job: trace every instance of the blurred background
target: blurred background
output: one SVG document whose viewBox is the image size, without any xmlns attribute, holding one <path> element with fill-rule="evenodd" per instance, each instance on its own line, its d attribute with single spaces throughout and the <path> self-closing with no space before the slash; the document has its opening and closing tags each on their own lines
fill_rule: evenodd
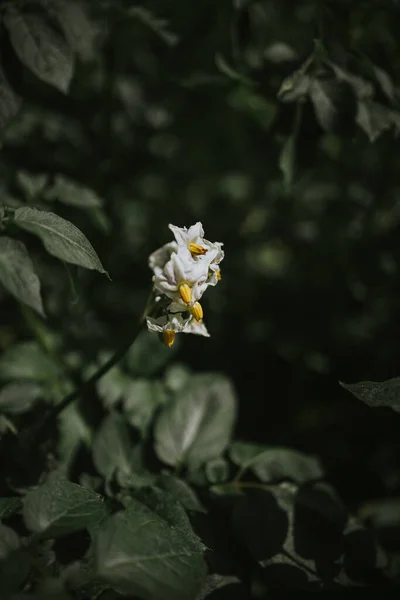
<svg viewBox="0 0 400 600">
<path fill-rule="evenodd" d="M 28 203 L 57 212 L 77 225 L 91 241 L 112 279 L 64 266 L 44 253 L 41 243 L 26 235 L 41 279 L 49 329 L 62 340 L 63 350 L 79 350 L 89 361 L 100 349 L 114 350 L 141 315 L 151 286 L 148 254 L 171 239 L 168 223 L 187 227 L 201 220 L 208 240 L 224 242 L 221 283 L 204 296 L 204 312 L 211 339 L 183 336 L 171 351 L 172 359 L 197 371 L 222 371 L 232 378 L 241 401 L 237 437 L 269 444 L 284 444 L 319 455 L 330 479 L 351 509 L 370 498 L 400 494 L 400 456 L 399 417 L 389 409 L 369 409 L 339 386 L 339 382 L 378 381 L 399 375 L 400 152 L 397 138 L 400 64 L 396 22 L 400 7 L 397 2 L 232 1 L 173 2 L 150 1 L 143 7 L 122 1 L 91 5 L 92 35 L 82 35 L 82 55 L 77 64 L 69 96 L 25 75 L 16 83 L 23 88 L 25 103 L 3 137 L 0 169 L 3 203 L 11 207 Z M 13 299 L 1 291 L 1 348 L 32 335 Z M 308 58 L 319 87 L 306 92 L 303 65 Z"/>
</svg>

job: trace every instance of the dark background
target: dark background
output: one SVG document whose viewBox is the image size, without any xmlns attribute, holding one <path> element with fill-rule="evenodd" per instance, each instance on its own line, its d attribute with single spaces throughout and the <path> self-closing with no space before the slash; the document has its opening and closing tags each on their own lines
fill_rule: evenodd
<svg viewBox="0 0 400 600">
<path fill-rule="evenodd" d="M 283 145 L 294 129 L 296 103 L 283 103 L 276 96 L 284 78 L 301 66 L 319 38 L 331 58 L 372 83 L 378 101 L 388 104 L 380 87 L 362 66 L 365 56 L 384 71 L 392 82 L 397 107 L 400 56 L 398 45 L 399 6 L 397 2 L 227 2 L 182 2 L 150 2 L 129 16 L 122 1 L 92 7 L 99 34 L 84 61 L 79 59 L 70 95 L 66 96 L 22 73 L 14 72 L 14 83 L 25 93 L 25 105 L 5 134 L 0 165 L 4 202 L 14 207 L 27 202 L 50 210 L 40 194 L 30 195 L 27 183 L 42 173 L 62 174 L 94 190 L 103 200 L 103 208 L 82 208 L 78 206 L 54 205 L 54 210 L 80 227 L 93 244 L 113 281 L 70 267 L 68 273 L 56 260 L 44 255 L 41 244 L 27 236 L 42 282 L 49 329 L 65 350 L 78 349 L 87 360 L 93 358 L 99 349 L 115 349 L 141 314 L 151 283 L 147 261 L 150 253 L 171 238 L 167 223 L 185 227 L 201 220 L 208 239 L 224 242 L 223 281 L 204 298 L 205 319 L 211 339 L 183 336 L 172 358 L 200 371 L 223 371 L 233 379 L 241 401 L 237 437 L 259 442 L 293 446 L 319 455 L 333 484 L 352 510 L 368 499 L 400 493 L 398 416 L 389 409 L 369 409 L 339 386 L 339 381 L 382 380 L 399 375 L 399 286 L 400 152 L 395 130 L 383 127 L 373 143 L 356 121 L 356 99 L 351 89 L 337 82 L 334 92 L 335 118 L 329 132 L 322 128 L 313 104 L 305 98 L 297 135 L 293 183 L 285 189 L 279 164 Z M 0 342 L 4 349 L 15 339 L 31 335 L 12 299 L 3 294 Z"/>
</svg>

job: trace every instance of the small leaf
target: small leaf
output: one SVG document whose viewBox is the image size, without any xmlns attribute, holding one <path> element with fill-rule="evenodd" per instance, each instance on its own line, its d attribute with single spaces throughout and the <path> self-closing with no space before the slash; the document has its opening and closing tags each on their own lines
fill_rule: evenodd
<svg viewBox="0 0 400 600">
<path fill-rule="evenodd" d="M 125 393 L 126 387 L 129 381 L 128 377 L 124 373 L 120 367 L 116 365 L 107 372 L 96 384 L 96 389 L 99 396 L 102 399 L 104 407 L 109 410 L 120 401 Z"/>
<path fill-rule="evenodd" d="M 98 576 L 121 594 L 138 596 L 144 600 L 193 600 L 201 587 L 206 573 L 206 567 L 202 554 L 204 550 L 197 537 L 180 526 L 173 526 L 163 511 L 159 514 L 157 509 L 153 510 L 133 498 L 128 508 L 115 514 L 102 525 L 96 534 L 94 542 Z"/>
<path fill-rule="evenodd" d="M 229 466 L 226 460 L 222 458 L 216 458 L 206 463 L 205 468 L 206 475 L 209 482 L 213 484 L 217 484 L 225 482 L 229 476 Z"/>
<path fill-rule="evenodd" d="M 262 445 L 255 444 L 246 442 L 236 441 L 231 446 L 229 450 L 229 456 L 233 463 L 238 466 L 244 469 L 251 465 L 252 462 L 268 448 Z"/>
<path fill-rule="evenodd" d="M 358 99 L 363 100 L 371 98 L 374 94 L 374 88 L 372 84 L 368 81 L 347 71 L 338 65 L 328 60 L 326 62 L 332 69 L 338 81 L 343 82 L 347 84 L 352 88 L 353 92 Z"/>
<path fill-rule="evenodd" d="M 167 21 L 156 16 L 150 11 L 148 9 L 141 6 L 136 6 L 129 9 L 128 15 L 135 17 L 155 32 L 164 42 L 170 46 L 174 46 L 178 43 L 179 39 L 177 35 L 168 30 L 168 23 Z"/>
<path fill-rule="evenodd" d="M 400 412 L 400 376 L 386 381 L 380 382 L 365 381 L 352 384 L 347 384 L 339 382 L 342 387 L 352 393 L 357 398 L 372 407 L 390 407 L 397 412 Z"/>
<path fill-rule="evenodd" d="M 131 474 L 132 457 L 133 447 L 131 443 L 125 419 L 117 413 L 110 413 L 104 420 L 96 433 L 93 443 L 92 453 L 93 461 L 98 472 L 108 480 L 117 469 L 127 474 Z"/>
<path fill-rule="evenodd" d="M 42 241 L 46 249 L 49 253 L 57 258 L 76 265 L 90 269 L 94 269 L 102 273 L 106 273 L 95 251 L 88 240 L 80 230 L 68 221 L 51 212 L 42 211 L 32 208 L 18 208 L 14 214 L 14 221 L 17 226 L 38 236 Z"/>
<path fill-rule="evenodd" d="M 0 413 L 5 413 L 11 415 L 23 414 L 31 409 L 42 393 L 42 388 L 35 382 L 22 382 L 17 382 L 9 383 L 0 390 Z"/>
<path fill-rule="evenodd" d="M 214 593 L 221 589 L 229 586 L 228 590 L 224 589 L 224 595 L 216 594 L 215 595 L 216 600 L 225 598 L 231 600 L 250 600 L 250 596 L 246 594 L 245 587 L 237 577 L 228 575 L 211 574 L 213 575 L 208 575 L 204 585 L 198 596 L 196 596 L 195 600 L 204 600 L 208 599 L 213 600 L 214 596 Z"/>
<path fill-rule="evenodd" d="M 29 200 L 33 200 L 42 193 L 47 184 L 48 176 L 45 174 L 33 174 L 25 171 L 19 170 L 16 174 L 16 182 L 21 191 L 23 192 L 26 199 Z"/>
<path fill-rule="evenodd" d="M 103 202 L 97 194 L 92 189 L 88 188 L 81 184 L 65 177 L 62 175 L 56 175 L 53 185 L 46 191 L 45 198 L 47 200 L 56 200 L 64 204 L 81 208 L 98 208 L 102 206 Z"/>
<path fill-rule="evenodd" d="M 22 506 L 22 500 L 18 497 L 11 497 L 7 498 L 0 498 L 0 520 L 6 519 L 16 513 Z"/>
<path fill-rule="evenodd" d="M 17 592 L 27 576 L 29 569 L 26 553 L 21 550 L 21 545 L 19 537 L 13 529 L 0 524 L 0 570 L 1 592 L 2 598 L 8 599 L 10 595 Z"/>
<path fill-rule="evenodd" d="M 309 93 L 309 89 L 312 79 L 307 72 L 313 61 L 313 56 L 310 56 L 303 64 L 301 67 L 284 79 L 277 94 L 279 100 L 286 103 L 304 100 Z"/>
<path fill-rule="evenodd" d="M 4 23 L 8 30 L 11 42 L 16 53 L 21 62 L 32 71 L 36 77 L 64 92 L 68 91 L 73 74 L 74 62 L 73 55 L 65 39 L 54 25 L 45 11 L 29 11 L 29 5 L 20 5 L 13 3 L 7 5 L 4 15 Z"/>
<path fill-rule="evenodd" d="M 23 514 L 25 523 L 28 529 L 47 538 L 58 537 L 93 526 L 101 521 L 108 514 L 103 498 L 94 492 L 69 481 L 54 477 L 43 485 L 28 493 L 23 500 Z"/>
<path fill-rule="evenodd" d="M 46 354 L 36 342 L 22 342 L 14 345 L 7 349 L 0 357 L 0 379 L 19 380 L 24 380 L 28 379 L 40 382 L 53 381 L 60 375 L 60 367 L 54 362 L 50 356 Z"/>
<path fill-rule="evenodd" d="M 20 97 L 11 87 L 0 65 L 0 131 L 2 131 L 8 124 L 11 119 L 16 115 L 20 108 L 22 101 Z"/>
<path fill-rule="evenodd" d="M 372 143 L 386 130 L 392 126 L 392 122 L 391 112 L 385 107 L 376 102 L 370 101 L 359 101 L 356 119 L 357 124 L 362 128 L 369 138 Z"/>
<path fill-rule="evenodd" d="M 155 425 L 155 449 L 158 456 L 165 463 L 174 466 L 184 463 L 193 468 L 222 454 L 229 442 L 231 436 L 236 414 L 236 398 L 230 381 L 223 376 L 204 375 L 191 378 L 191 385 L 178 394 L 162 411 Z"/>
<path fill-rule="evenodd" d="M 337 117 L 337 110 L 335 106 L 334 99 L 337 90 L 333 81 L 318 79 L 313 79 L 310 86 L 309 95 L 314 107 L 317 119 L 322 128 L 327 131 L 332 131 Z"/>
<path fill-rule="evenodd" d="M 63 464 L 68 467 L 73 460 L 81 444 L 85 444 L 89 448 L 92 441 L 92 430 L 83 416 L 76 403 L 73 403 L 61 412 L 58 418 L 58 423 L 59 437 L 57 447 L 57 452 Z"/>
<path fill-rule="evenodd" d="M 277 447 L 268 449 L 258 456 L 252 463 L 250 467 L 254 474 L 262 481 L 268 483 L 279 480 L 288 479 L 297 483 L 304 483 L 323 478 L 324 474 L 319 462 L 316 458 L 288 448 L 283 448 Z"/>
<path fill-rule="evenodd" d="M 295 161 L 295 148 L 296 138 L 294 134 L 293 134 L 286 138 L 281 151 L 279 159 L 279 167 L 282 173 L 283 177 L 283 181 L 285 193 L 289 193 L 292 187 L 294 177 Z"/>
<path fill-rule="evenodd" d="M 160 382 L 142 379 L 137 379 L 127 384 L 124 392 L 123 409 L 129 423 L 140 431 L 142 435 L 146 435 L 150 426 L 152 418 L 157 408 L 165 403 L 167 398 L 165 390 Z"/>
<path fill-rule="evenodd" d="M 253 86 L 254 82 L 249 78 L 237 71 L 229 65 L 224 56 L 219 53 L 215 54 L 215 63 L 219 71 L 232 80 L 249 86 Z"/>
<path fill-rule="evenodd" d="M 24 244 L 14 239 L 3 236 L 0 239 L 0 282 L 15 298 L 31 307 L 44 317 L 44 312 L 40 290 L 40 281 L 36 274 L 31 260 Z"/>
<path fill-rule="evenodd" d="M 161 474 L 157 481 L 157 485 L 169 493 L 178 501 L 183 505 L 186 510 L 206 513 L 207 511 L 201 503 L 193 489 L 184 480 L 172 475 Z"/>
</svg>

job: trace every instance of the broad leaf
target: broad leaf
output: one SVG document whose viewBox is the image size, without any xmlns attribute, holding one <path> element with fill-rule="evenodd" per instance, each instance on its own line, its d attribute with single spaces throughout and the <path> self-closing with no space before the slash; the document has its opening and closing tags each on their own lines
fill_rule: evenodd
<svg viewBox="0 0 400 600">
<path fill-rule="evenodd" d="M 79 183 L 67 178 L 62 175 L 56 175 L 53 185 L 46 191 L 45 198 L 47 200 L 56 200 L 64 204 L 84 208 L 97 208 L 102 206 L 103 202 L 96 193 L 92 190 Z"/>
<path fill-rule="evenodd" d="M 333 129 L 337 115 L 337 110 L 335 106 L 335 96 L 337 92 L 337 85 L 332 81 L 320 79 L 313 79 L 310 85 L 309 95 L 314 107 L 315 113 L 318 121 L 322 128 L 327 131 L 331 131 Z"/>
<path fill-rule="evenodd" d="M 246 591 L 245 587 L 236 576 L 213 574 L 212 575 L 208 575 L 203 587 L 195 600 L 207 600 L 205 599 L 213 600 L 215 596 L 215 600 L 250 600 L 250 595 Z M 224 591 L 223 596 L 217 591 L 223 589 Z"/>
<path fill-rule="evenodd" d="M 161 506 L 160 514 L 157 507 L 154 510 L 133 498 L 128 508 L 114 515 L 103 524 L 96 534 L 94 542 L 98 575 L 114 589 L 123 594 L 137 596 L 144 600 L 193 600 L 201 587 L 206 573 L 206 566 L 202 555 L 203 546 L 193 533 L 184 528 L 182 523 L 175 523 L 176 515 L 165 511 L 165 507 Z"/>
<path fill-rule="evenodd" d="M 0 413 L 5 413 L 11 415 L 21 414 L 30 410 L 42 393 L 42 388 L 37 383 L 30 381 L 22 381 L 10 383 L 0 389 Z"/>
<path fill-rule="evenodd" d="M 352 393 L 357 398 L 361 400 L 371 407 L 390 407 L 397 412 L 400 412 L 400 376 L 386 381 L 380 382 L 365 381 L 352 384 L 347 384 L 340 382 L 341 386 Z"/>
<path fill-rule="evenodd" d="M 82 443 L 87 447 L 90 447 L 93 433 L 91 428 L 80 411 L 78 403 L 73 403 L 61 412 L 58 418 L 58 423 L 59 437 L 57 447 L 58 455 L 64 466 L 68 467 L 75 456 Z"/>
<path fill-rule="evenodd" d="M 268 483 L 279 480 L 288 479 L 298 483 L 304 483 L 322 478 L 324 474 L 319 462 L 315 457 L 307 455 L 298 451 L 283 447 L 268 447 L 239 442 L 235 442 L 231 447 L 229 452 L 231 460 L 237 465 L 241 467 L 242 471 L 249 468 L 261 481 Z"/>
<path fill-rule="evenodd" d="M 124 418 L 116 413 L 110 413 L 104 420 L 96 433 L 93 444 L 92 453 L 93 461 L 98 472 L 107 479 L 117 470 L 127 474 L 131 474 L 132 458 L 133 448 L 129 436 L 129 432 Z"/>
<path fill-rule="evenodd" d="M 31 307 L 44 317 L 44 312 L 40 290 L 40 281 L 36 274 L 31 260 L 25 246 L 21 242 L 8 237 L 2 236 L 0 239 L 0 282 L 15 298 Z"/>
<path fill-rule="evenodd" d="M 15 3 L 11 3 L 5 6 L 4 22 L 8 30 L 11 42 L 19 59 L 38 78 L 64 92 L 68 91 L 73 74 L 74 62 L 73 55 L 65 39 L 44 10 L 31 10 L 29 3 L 20 5 Z"/>
<path fill-rule="evenodd" d="M 108 514 L 103 497 L 88 489 L 63 479 L 55 477 L 43 485 L 28 493 L 23 500 L 23 514 L 25 523 L 28 529 L 46 538 L 62 536 L 76 531 L 90 527 L 100 522 Z"/>
<path fill-rule="evenodd" d="M 106 273 L 95 251 L 85 236 L 75 225 L 53 213 L 39 210 L 32 208 L 18 208 L 14 214 L 14 221 L 17 226 L 38 236 L 42 241 L 47 251 L 52 255 L 60 259 L 73 264 L 90 269 L 94 269 L 102 273 Z"/>
<path fill-rule="evenodd" d="M 311 55 L 303 64 L 300 68 L 295 71 L 283 80 L 277 95 L 278 99 L 286 103 L 304 100 L 308 94 L 312 78 L 308 73 L 308 69 L 312 64 L 313 58 Z"/>
<path fill-rule="evenodd" d="M 116 365 L 109 370 L 96 384 L 96 389 L 99 396 L 102 399 L 104 407 L 109 410 L 123 398 L 129 379 L 118 365 Z M 105 359 L 100 361 L 100 363 L 104 363 L 109 357 L 108 355 Z"/>
<path fill-rule="evenodd" d="M 229 443 L 233 428 L 236 414 L 236 398 L 230 381 L 223 376 L 203 375 L 192 378 L 191 385 L 182 391 L 164 408 L 155 425 L 155 449 L 158 456 L 165 463 L 174 466 L 184 463 L 191 467 L 195 467 L 221 455 Z"/>
<path fill-rule="evenodd" d="M 41 195 L 43 191 L 47 184 L 48 178 L 47 174 L 34 174 L 26 171 L 20 170 L 16 174 L 16 182 L 18 186 L 23 193 L 25 197 L 28 201 L 34 200 L 37 196 Z"/>
<path fill-rule="evenodd" d="M 21 98 L 11 87 L 0 65 L 0 132 L 7 126 L 9 122 L 16 114 L 18 112 L 21 105 Z"/>
<path fill-rule="evenodd" d="M 215 484 L 223 483 L 228 479 L 229 475 L 229 467 L 228 463 L 225 459 L 221 458 L 216 458 L 206 463 L 205 468 L 206 477 L 210 483 Z"/>
<path fill-rule="evenodd" d="M 146 435 L 148 431 L 153 415 L 157 408 L 165 403 L 167 397 L 164 388 L 160 382 L 142 379 L 138 379 L 129 382 L 126 386 L 124 394 L 123 409 L 129 423 L 138 429 L 142 435 Z"/>
<path fill-rule="evenodd" d="M 40 382 L 53 381 L 58 378 L 61 373 L 60 368 L 52 359 L 52 358 L 43 351 L 37 342 L 21 342 L 14 345 L 7 349 L 0 357 L 0 379 L 19 380 L 32 380 Z"/>
<path fill-rule="evenodd" d="M 6 498 L 0 498 L 0 520 L 6 519 L 11 516 L 15 513 L 20 509 L 22 505 L 22 500 L 18 497 L 10 497 Z"/>
<path fill-rule="evenodd" d="M 364 101 L 359 101 L 356 119 L 356 122 L 367 135 L 372 143 L 386 130 L 389 129 L 392 125 L 391 111 L 382 105 L 376 102 L 369 100 Z"/>
<path fill-rule="evenodd" d="M 172 348 L 167 348 L 164 344 L 160 343 L 158 336 L 144 328 L 139 335 L 127 354 L 125 360 L 127 368 L 134 376 L 147 377 L 155 374 L 168 363 L 172 359 L 179 348 L 179 340 L 176 340 Z"/>
<path fill-rule="evenodd" d="M 178 501 L 179 501 L 186 510 L 206 513 L 207 511 L 201 503 L 193 489 L 183 480 L 173 475 L 162 474 L 157 480 L 157 485 L 161 488 L 165 490 Z"/>
</svg>

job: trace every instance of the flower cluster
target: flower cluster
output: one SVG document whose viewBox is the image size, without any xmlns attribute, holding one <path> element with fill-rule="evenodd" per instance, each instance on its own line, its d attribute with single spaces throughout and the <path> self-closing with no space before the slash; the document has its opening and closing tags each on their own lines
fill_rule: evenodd
<svg viewBox="0 0 400 600">
<path fill-rule="evenodd" d="M 203 311 L 200 300 L 208 286 L 215 286 L 221 278 L 219 265 L 224 256 L 221 243 L 217 242 L 213 243 L 205 239 L 202 224 L 199 222 L 189 228 L 168 225 L 175 237 L 175 241 L 166 244 L 149 256 L 149 265 L 153 272 L 154 291 L 156 295 L 156 307 L 162 311 L 157 317 L 147 317 L 148 330 L 162 333 L 165 345 L 172 346 L 176 333 L 192 333 L 210 337 L 203 321 Z"/>
</svg>

